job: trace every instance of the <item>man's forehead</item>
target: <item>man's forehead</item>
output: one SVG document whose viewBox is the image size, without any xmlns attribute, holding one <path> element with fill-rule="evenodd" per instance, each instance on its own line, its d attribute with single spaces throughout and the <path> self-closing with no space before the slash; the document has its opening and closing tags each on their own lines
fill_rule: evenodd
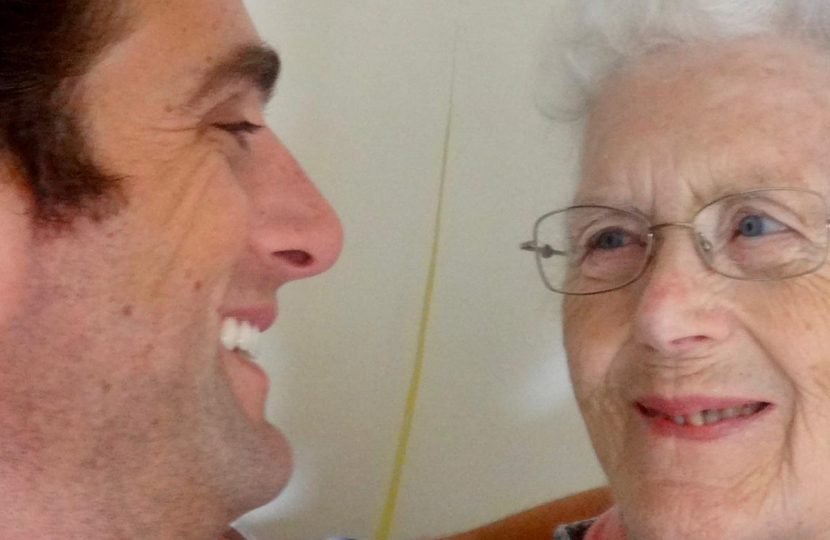
<svg viewBox="0 0 830 540">
<path fill-rule="evenodd" d="M 227 86 L 242 83 L 251 85 L 261 94 L 263 102 L 269 99 L 273 91 L 280 72 L 281 62 L 277 53 L 271 48 L 263 44 L 251 44 L 238 47 L 227 52 L 212 62 L 207 64 L 199 75 L 195 88 L 185 100 L 187 109 L 198 109 L 201 103 Z"/>
<path fill-rule="evenodd" d="M 139 0 L 134 6 L 130 33 L 102 56 L 87 78 L 90 87 L 97 84 L 119 108 L 132 101 L 132 110 L 140 112 L 147 118 L 160 118 L 159 103 L 165 111 L 184 113 L 189 117 L 204 112 L 196 107 L 215 94 L 222 93 L 224 98 L 240 92 L 257 91 L 263 103 L 271 96 L 280 70 L 280 59 L 276 52 L 262 42 L 240 0 L 180 0 L 170 3 L 153 0 Z M 233 87 L 233 93 L 222 91 Z"/>
<path fill-rule="evenodd" d="M 261 42 L 241 0 L 178 0 L 174 3 L 163 0 L 137 0 L 140 7 L 136 14 L 136 26 L 143 26 L 153 36 L 158 54 L 174 62 L 184 62 L 170 69 L 182 69 L 181 75 L 195 80 L 186 104 L 193 105 L 225 84 L 236 82 L 248 82 L 262 92 L 264 99 L 270 95 L 278 75 L 280 64 L 278 55 L 269 47 Z"/>
</svg>

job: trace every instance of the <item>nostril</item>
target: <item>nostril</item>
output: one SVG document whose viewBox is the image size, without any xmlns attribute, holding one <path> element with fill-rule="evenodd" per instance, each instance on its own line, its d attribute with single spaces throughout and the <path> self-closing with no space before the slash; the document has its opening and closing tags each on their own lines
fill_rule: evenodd
<svg viewBox="0 0 830 540">
<path fill-rule="evenodd" d="M 695 335 L 676 339 L 671 341 L 671 345 L 678 348 L 682 348 L 693 347 L 700 344 L 707 342 L 710 338 L 706 336 L 702 335 Z"/>
<path fill-rule="evenodd" d="M 305 251 L 299 250 L 286 250 L 284 251 L 280 251 L 275 253 L 276 256 L 281 258 L 293 266 L 303 268 L 310 266 L 313 262 L 313 259 L 311 255 Z"/>
</svg>

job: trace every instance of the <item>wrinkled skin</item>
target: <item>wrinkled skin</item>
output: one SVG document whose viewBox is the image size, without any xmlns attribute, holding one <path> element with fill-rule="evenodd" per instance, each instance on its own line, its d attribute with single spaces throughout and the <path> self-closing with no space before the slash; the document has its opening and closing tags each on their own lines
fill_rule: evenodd
<svg viewBox="0 0 830 540">
<path fill-rule="evenodd" d="M 343 235 L 334 213 L 274 134 L 266 128 L 239 138 L 216 127 L 216 123 L 263 122 L 264 96 L 249 82 L 240 81 L 192 109 L 183 106 L 201 76 L 218 59 L 240 46 L 260 43 L 240 0 L 144 0 L 135 2 L 131 33 L 102 56 L 80 84 L 78 97 L 97 162 L 124 178 L 125 208 L 98 224 L 80 218 L 70 230 L 58 235 L 31 229 L 29 198 L 8 162 L 1 161 L 0 210 L 0 294 L 0 505 L 4 519 L 4 538 L 207 538 L 218 535 L 233 518 L 270 500 L 285 486 L 292 468 L 291 451 L 282 434 L 262 418 L 267 385 L 258 373 L 219 346 L 221 312 L 242 306 L 274 305 L 274 291 L 284 283 L 325 271 L 339 255 Z"/>
<path fill-rule="evenodd" d="M 774 282 L 740 282 L 712 272 L 699 257 L 688 229 L 668 229 L 646 274 L 627 288 L 595 296 L 566 298 L 563 309 L 567 354 L 576 395 L 600 460 L 622 513 L 630 540 L 801 540 L 830 538 L 830 515 L 827 511 L 830 464 L 830 264 L 804 277 Z M 806 187 L 830 196 L 830 65 L 825 54 L 804 44 L 771 38 L 756 38 L 719 46 L 690 46 L 652 53 L 613 76 L 593 105 L 588 122 L 581 183 L 576 200 L 636 208 L 655 223 L 688 221 L 702 206 L 722 195 L 759 187 Z M 638 397 L 650 395 L 748 396 L 774 405 L 765 416 L 738 433 L 705 442 L 658 436 L 647 430 L 634 404 Z"/>
</svg>

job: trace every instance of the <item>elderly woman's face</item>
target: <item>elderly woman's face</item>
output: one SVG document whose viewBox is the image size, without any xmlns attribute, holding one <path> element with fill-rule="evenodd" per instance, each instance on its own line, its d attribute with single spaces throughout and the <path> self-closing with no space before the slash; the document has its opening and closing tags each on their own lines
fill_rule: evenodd
<svg viewBox="0 0 830 540">
<path fill-rule="evenodd" d="M 698 255 L 689 228 L 664 228 L 648 270 L 639 280 L 620 290 L 587 297 L 567 297 L 563 308 L 567 351 L 575 392 L 601 462 L 608 475 L 632 539 L 742 539 L 825 538 L 830 530 L 830 515 L 826 511 L 830 486 L 830 262 L 812 274 L 781 281 L 738 281 L 713 272 Z M 637 209 L 654 223 L 689 222 L 701 207 L 722 196 L 762 187 L 808 188 L 830 198 L 830 63 L 817 52 L 799 44 L 756 39 L 717 49 L 698 48 L 652 55 L 611 80 L 592 108 L 586 139 L 583 176 L 576 202 Z"/>
</svg>

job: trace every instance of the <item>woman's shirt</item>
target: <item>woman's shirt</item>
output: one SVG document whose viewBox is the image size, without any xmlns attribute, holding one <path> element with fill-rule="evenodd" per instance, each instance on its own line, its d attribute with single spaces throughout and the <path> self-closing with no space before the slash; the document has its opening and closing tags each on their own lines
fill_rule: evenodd
<svg viewBox="0 0 830 540">
<path fill-rule="evenodd" d="M 626 540 L 621 517 L 616 507 L 612 508 L 599 516 L 591 519 L 560 526 L 556 530 L 554 534 L 554 540 Z"/>
</svg>

